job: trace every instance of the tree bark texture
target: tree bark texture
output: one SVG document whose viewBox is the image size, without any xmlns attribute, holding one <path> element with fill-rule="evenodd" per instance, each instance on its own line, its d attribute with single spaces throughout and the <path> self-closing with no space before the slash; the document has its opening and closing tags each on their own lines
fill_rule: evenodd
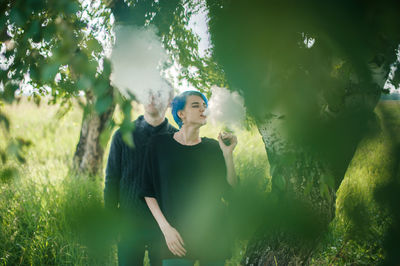
<svg viewBox="0 0 400 266">
<path fill-rule="evenodd" d="M 262 136 L 269 159 L 272 179 L 272 193 L 276 195 L 278 204 L 282 204 L 288 196 L 294 201 L 300 201 L 305 203 L 310 212 L 319 218 L 318 225 L 318 229 L 325 228 L 331 222 L 335 214 L 335 191 L 333 187 L 325 187 L 325 193 L 321 193 L 321 189 L 324 184 L 322 177 L 330 175 L 331 171 L 326 163 L 320 160 L 311 153 L 307 152 L 301 147 L 290 144 L 282 135 L 280 131 L 284 119 L 279 116 L 272 116 L 263 123 L 258 125 L 259 131 Z M 243 261 L 243 265 L 303 265 L 307 263 L 318 241 L 318 236 L 314 239 L 307 239 L 278 226 L 271 228 L 263 228 L 257 231 L 254 237 L 250 241 L 245 255 Z M 295 212 L 291 213 L 289 211 L 287 219 L 291 219 L 293 215 L 297 215 Z"/>
<path fill-rule="evenodd" d="M 90 107 L 93 103 L 94 96 L 89 91 L 86 95 L 87 107 L 83 114 L 81 130 L 78 144 L 77 145 L 73 160 L 74 169 L 80 173 L 86 173 L 92 175 L 100 174 L 102 170 L 104 153 L 104 149 L 100 142 L 100 136 L 106 127 L 107 123 L 111 119 L 116 105 L 113 105 L 105 112 L 99 115 L 94 109 Z"/>
</svg>

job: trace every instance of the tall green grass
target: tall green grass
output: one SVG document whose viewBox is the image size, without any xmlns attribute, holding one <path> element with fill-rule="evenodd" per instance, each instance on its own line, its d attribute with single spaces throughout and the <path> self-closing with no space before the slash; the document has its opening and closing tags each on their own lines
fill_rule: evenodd
<svg viewBox="0 0 400 266">
<path fill-rule="evenodd" d="M 79 135 L 81 116 L 81 111 L 77 107 L 60 119 L 56 119 L 58 107 L 52 106 L 42 106 L 38 108 L 33 104 L 24 102 L 19 105 L 7 107 L 5 111 L 11 120 L 11 136 L 32 140 L 33 144 L 25 153 L 26 163 L 18 166 L 19 173 L 17 177 L 5 183 L 0 183 L 0 265 L 115 265 L 115 250 L 110 245 L 105 252 L 94 252 L 81 236 L 79 228 L 81 222 L 80 215 L 90 209 L 101 209 L 103 183 L 101 179 L 93 180 L 73 175 L 70 170 L 73 155 Z M 5 145 L 5 139 L 0 139 L 0 145 Z M 7 163 L 17 165 L 12 160 Z"/>
</svg>

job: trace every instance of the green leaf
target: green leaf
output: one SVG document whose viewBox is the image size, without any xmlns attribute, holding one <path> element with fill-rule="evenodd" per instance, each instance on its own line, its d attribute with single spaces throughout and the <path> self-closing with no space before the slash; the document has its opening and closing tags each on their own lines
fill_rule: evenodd
<svg viewBox="0 0 400 266">
<path fill-rule="evenodd" d="M 26 3 L 29 8 L 31 8 L 33 12 L 38 12 L 44 8 L 45 8 L 45 1 L 39 0 L 25 0 Z"/>
<path fill-rule="evenodd" d="M 75 20 L 74 23 L 74 27 L 77 29 L 86 28 L 87 26 L 87 25 L 84 21 L 80 20 Z"/>
<path fill-rule="evenodd" d="M 18 153 L 20 148 L 17 142 L 13 141 L 9 143 L 7 149 L 7 154 L 12 156 L 16 156 Z"/>
<path fill-rule="evenodd" d="M 110 88 L 109 83 L 105 81 L 101 80 L 94 86 L 93 90 L 96 95 L 96 96 L 101 97 L 107 93 L 109 88 Z"/>
<path fill-rule="evenodd" d="M 74 1 L 75 2 L 70 2 L 67 6 L 66 10 L 64 11 L 68 14 L 75 14 L 80 10 L 80 6 L 79 3 Z"/>
<path fill-rule="evenodd" d="M 14 178 L 18 176 L 18 170 L 16 168 L 12 167 L 7 167 L 5 168 L 0 170 L 0 180 L 2 183 L 6 183 L 11 181 Z"/>
<path fill-rule="evenodd" d="M 7 34 L 7 26 L 6 21 L 7 23 L 7 17 L 5 16 L 0 16 L 0 42 L 3 42 L 8 40 L 12 38 Z"/>
<path fill-rule="evenodd" d="M 329 189 L 328 185 L 324 183 L 320 183 L 320 192 L 321 196 L 327 198 L 328 200 L 330 196 Z"/>
<path fill-rule="evenodd" d="M 2 150 L 0 150 L 0 157 L 3 164 L 5 164 L 7 161 L 7 154 Z"/>
<path fill-rule="evenodd" d="M 0 81 L 3 81 L 3 83 L 8 80 L 7 73 L 8 71 L 3 70 L 1 71 L 0 72 Z"/>
<path fill-rule="evenodd" d="M 108 110 L 112 103 L 112 97 L 105 96 L 105 97 L 100 98 L 96 101 L 95 105 L 95 109 L 98 114 L 101 114 Z"/>
<path fill-rule="evenodd" d="M 46 42 L 50 42 L 50 40 L 54 38 L 56 34 L 57 30 L 57 28 L 54 22 L 50 22 L 47 26 L 42 29 L 43 31 L 43 40 Z"/>
<path fill-rule="evenodd" d="M 125 143 L 131 148 L 134 148 L 134 143 L 132 139 L 132 136 L 131 132 L 127 131 L 129 132 L 123 132 L 122 134 L 122 138 Z"/>
<path fill-rule="evenodd" d="M 86 43 L 87 47 L 90 51 L 96 52 L 94 53 L 99 53 L 101 52 L 103 48 L 101 44 L 94 38 L 89 39 Z"/>
<path fill-rule="evenodd" d="M 23 164 L 26 163 L 26 160 L 19 152 L 16 156 L 17 159 L 19 163 Z"/>
<path fill-rule="evenodd" d="M 40 69 L 36 66 L 35 65 L 31 65 L 29 71 L 30 78 L 35 82 L 41 81 L 40 80 Z"/>
<path fill-rule="evenodd" d="M 60 65 L 59 63 L 52 63 L 43 67 L 42 76 L 41 74 L 43 82 L 50 82 L 54 80 L 56 74 L 58 73 Z"/>
<path fill-rule="evenodd" d="M 40 21 L 38 20 L 33 20 L 31 24 L 29 29 L 27 33 L 27 37 L 30 38 L 32 38 L 33 42 L 35 42 L 37 43 L 41 41 L 41 32 Z"/>
<path fill-rule="evenodd" d="M 105 129 L 101 134 L 99 138 L 100 145 L 104 148 L 106 147 L 110 139 L 110 137 L 112 133 L 114 127 L 110 125 L 105 128 Z"/>
<path fill-rule="evenodd" d="M 104 58 L 103 63 L 103 76 L 108 77 L 110 76 L 112 69 L 110 60 L 106 58 Z"/>
<path fill-rule="evenodd" d="M 15 91 L 18 90 L 19 86 L 16 84 L 9 82 L 7 82 L 5 86 L 5 89 L 2 96 L 3 96 L 2 98 L 7 102 L 11 104 L 15 97 Z"/>
<path fill-rule="evenodd" d="M 20 137 L 17 137 L 16 140 L 19 146 L 20 145 L 22 147 L 28 147 L 32 145 L 33 144 L 31 140 L 24 139 Z"/>
<path fill-rule="evenodd" d="M 124 114 L 124 119 L 121 125 L 120 124 L 120 128 L 123 140 L 129 147 L 133 148 L 134 146 L 133 140 L 132 137 L 132 132 L 134 129 L 134 122 L 133 124 L 130 120 L 130 116 L 128 114 L 128 116 Z"/>
<path fill-rule="evenodd" d="M 78 89 L 81 90 L 85 91 L 89 89 L 90 87 L 91 89 L 92 84 L 92 80 L 88 77 L 86 75 L 82 75 L 78 81 L 77 84 Z"/>
<path fill-rule="evenodd" d="M 33 95 L 33 99 L 34 103 L 38 106 L 36 107 L 39 107 L 41 102 L 41 98 L 39 94 L 35 93 Z"/>
<path fill-rule="evenodd" d="M 326 173 L 325 174 L 321 176 L 321 182 L 322 182 L 328 185 L 329 186 L 327 187 L 334 188 L 335 184 L 335 180 L 332 174 Z"/>
<path fill-rule="evenodd" d="M 4 114 L 0 112 L 0 124 L 2 124 L 7 132 L 9 131 L 10 127 L 10 123 L 8 117 Z"/>
<path fill-rule="evenodd" d="M 77 51 L 72 59 L 71 57 L 71 66 L 75 73 L 84 73 L 95 76 L 96 71 L 96 67 L 97 65 L 89 60 L 88 56 L 83 52 L 82 51 L 78 51 L 78 53 Z"/>
<path fill-rule="evenodd" d="M 25 20 L 23 14 L 19 11 L 17 7 L 15 7 L 11 9 L 9 17 L 10 17 L 10 22 L 15 24 L 17 27 L 21 27 L 25 24 Z"/>
<path fill-rule="evenodd" d="M 275 184 L 275 186 L 279 188 L 281 191 L 285 191 L 286 187 L 286 182 L 285 178 L 281 175 L 277 175 L 273 177 L 273 184 Z"/>
</svg>

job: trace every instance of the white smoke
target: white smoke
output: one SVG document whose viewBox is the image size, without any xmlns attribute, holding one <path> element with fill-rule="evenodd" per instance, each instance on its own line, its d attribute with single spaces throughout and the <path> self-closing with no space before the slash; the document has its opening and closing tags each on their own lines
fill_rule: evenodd
<svg viewBox="0 0 400 266">
<path fill-rule="evenodd" d="M 160 110 L 165 108 L 168 102 L 172 88 L 168 82 L 162 77 L 160 72 L 162 66 L 167 63 L 168 59 L 167 53 L 163 47 L 160 39 L 156 34 L 156 30 L 152 27 L 140 28 L 132 26 L 116 26 L 115 31 L 116 41 L 112 51 L 111 58 L 112 68 L 111 81 L 120 91 L 123 95 L 129 98 L 133 94 L 140 103 L 147 105 L 151 103 L 151 96 L 153 96 L 155 106 Z"/>
<path fill-rule="evenodd" d="M 212 95 L 208 103 L 208 107 L 206 111 L 207 119 L 211 124 L 216 125 L 223 125 L 231 129 L 234 127 L 243 127 L 246 115 L 246 111 L 243 98 L 236 92 L 231 92 L 227 89 L 214 86 L 211 89 Z"/>
</svg>

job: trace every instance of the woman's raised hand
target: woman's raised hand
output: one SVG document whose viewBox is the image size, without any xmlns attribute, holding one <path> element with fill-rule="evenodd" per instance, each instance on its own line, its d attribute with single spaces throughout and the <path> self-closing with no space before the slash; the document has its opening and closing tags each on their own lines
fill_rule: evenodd
<svg viewBox="0 0 400 266">
<path fill-rule="evenodd" d="M 184 243 L 182 238 L 179 233 L 176 229 L 169 225 L 168 225 L 163 228 L 162 229 L 166 242 L 167 245 L 170 251 L 175 255 L 180 257 L 185 256 L 186 252 L 186 251 L 184 247 Z"/>
<path fill-rule="evenodd" d="M 218 140 L 220 147 L 224 154 L 231 153 L 232 153 L 235 148 L 237 144 L 237 137 L 231 133 L 225 132 L 220 132 L 218 136 Z"/>
</svg>

